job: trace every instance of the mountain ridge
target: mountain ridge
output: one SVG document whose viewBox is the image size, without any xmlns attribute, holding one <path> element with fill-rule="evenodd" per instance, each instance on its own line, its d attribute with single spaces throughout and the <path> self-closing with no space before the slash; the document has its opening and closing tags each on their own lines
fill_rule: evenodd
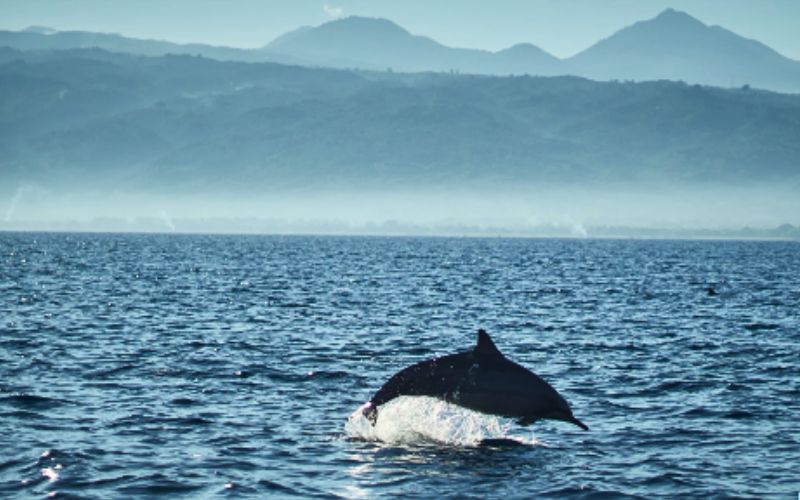
<svg viewBox="0 0 800 500">
<path fill-rule="evenodd" d="M 178 186 L 189 171 L 194 183 L 208 188 L 231 184 L 231 189 L 342 182 L 346 184 L 487 186 L 511 183 L 608 184 L 630 182 L 659 183 L 662 178 L 674 184 L 735 184 L 759 182 L 798 182 L 797 160 L 800 156 L 800 97 L 755 90 L 729 90 L 670 82 L 618 83 L 593 81 L 576 77 L 507 77 L 437 74 L 407 75 L 221 61 L 181 55 L 145 57 L 114 54 L 91 48 L 65 52 L 12 54 L 0 59 L 4 88 L 2 105 L 8 111 L 0 122 L 0 161 L 6 166 L 1 184 L 85 180 L 127 176 L 130 183 Z M 228 177 L 220 167 L 232 164 L 239 174 Z"/>
<path fill-rule="evenodd" d="M 304 58 L 320 65 L 344 68 L 357 66 L 361 68 L 382 70 L 387 68 L 407 72 L 430 71 L 449 71 L 453 70 L 480 74 L 538 72 L 545 66 L 556 64 L 558 59 L 540 48 L 526 43 L 523 60 L 518 57 L 519 49 L 494 52 L 478 49 L 469 49 L 446 46 L 429 37 L 413 34 L 388 19 L 352 16 L 325 23 L 319 26 L 299 32 L 295 30 L 267 45 L 265 49 L 274 53 Z"/>
<path fill-rule="evenodd" d="M 732 220 L 761 227 L 799 221 L 800 96 L 750 89 L 725 89 L 675 82 L 598 82 L 574 76 L 545 77 L 373 72 L 225 61 L 185 55 L 149 57 L 90 49 L 24 52 L 0 47 L 0 206 L 7 205 L 5 220 L 22 220 L 26 215 L 57 220 L 64 213 L 113 215 L 127 218 L 162 209 L 184 217 L 295 213 L 294 217 L 348 220 L 370 213 L 375 220 L 437 215 L 442 220 L 471 220 L 488 225 L 497 217 L 544 220 L 602 220 L 604 224 L 651 224 Z"/>
<path fill-rule="evenodd" d="M 446 46 L 429 37 L 412 34 L 391 20 L 355 16 L 334 20 L 315 27 L 306 26 L 284 33 L 262 47 L 254 49 L 238 49 L 200 44 L 176 44 L 167 42 L 126 38 L 120 35 L 83 32 L 54 32 L 51 28 L 35 27 L 19 32 L 0 31 L 0 44 L 24 50 L 46 50 L 83 47 L 91 45 L 110 50 L 156 56 L 172 53 L 197 54 L 215 59 L 251 62 L 272 62 L 310 66 L 408 72 L 455 72 L 496 75 L 523 74 L 550 76 L 569 74 L 600 80 L 623 80 L 644 81 L 664 79 L 724 87 L 748 86 L 792 93 L 800 93 L 800 62 L 786 57 L 761 42 L 742 37 L 720 26 L 708 26 L 686 13 L 672 9 L 667 9 L 651 19 L 639 21 L 621 29 L 571 57 L 560 59 L 533 44 L 520 43 L 495 52 Z"/>
<path fill-rule="evenodd" d="M 652 19 L 640 21 L 622 29 L 566 60 L 568 64 L 577 69 L 576 74 L 599 80 L 623 79 L 642 80 L 676 79 L 675 74 L 684 75 L 680 80 L 724 87 L 746 85 L 780 91 L 800 92 L 800 62 L 788 58 L 760 42 L 742 37 L 720 26 L 708 26 L 687 14 L 669 8 Z"/>
</svg>

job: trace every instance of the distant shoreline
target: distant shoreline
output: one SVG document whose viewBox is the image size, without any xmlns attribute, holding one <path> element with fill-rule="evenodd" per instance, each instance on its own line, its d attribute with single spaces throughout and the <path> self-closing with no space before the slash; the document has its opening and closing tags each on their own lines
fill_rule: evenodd
<svg viewBox="0 0 800 500">
<path fill-rule="evenodd" d="M 800 241 L 800 227 L 787 224 L 772 228 L 706 229 L 676 229 L 655 227 L 591 226 L 577 228 L 564 226 L 510 227 L 472 226 L 427 226 L 390 222 L 358 225 L 313 223 L 297 224 L 258 220 L 229 220 L 203 221 L 187 219 L 172 220 L 173 228 L 154 221 L 141 221 L 112 225 L 108 223 L 83 222 L 0 223 L 0 233 L 150 234 L 160 235 L 281 236 L 361 237 L 521 238 L 564 239 L 587 240 L 591 239 L 682 240 L 778 241 Z"/>
</svg>

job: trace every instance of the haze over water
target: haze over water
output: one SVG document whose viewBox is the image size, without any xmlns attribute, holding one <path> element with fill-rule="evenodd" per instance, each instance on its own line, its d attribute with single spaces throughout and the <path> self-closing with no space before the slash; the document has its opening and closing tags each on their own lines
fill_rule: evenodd
<svg viewBox="0 0 800 500">
<path fill-rule="evenodd" d="M 800 263 L 797 243 L 785 242 L 187 236 L 0 233 L 0 429 L 0 496 L 21 498 L 51 493 L 91 497 L 179 494 L 194 498 L 238 494 L 255 497 L 505 496 L 509 497 L 794 498 L 800 485 L 796 473 L 800 395 L 798 366 L 800 283 L 795 275 Z M 346 420 L 392 373 L 416 361 L 472 347 L 478 327 L 487 328 L 505 355 L 540 374 L 567 398 L 590 432 L 557 422 L 542 422 L 528 428 L 428 401 L 403 400 L 386 410 L 380 442 L 364 441 L 363 428 Z"/>
<path fill-rule="evenodd" d="M 760 13 L 757 33 L 781 31 L 794 6 L 773 1 L 771 11 L 737 3 L 709 19 L 712 2 L 687 13 L 676 9 L 682 2 L 659 1 L 661 12 L 642 12 L 627 4 L 604 8 L 624 23 L 571 57 L 558 58 L 523 39 L 502 50 L 487 51 L 446 45 L 406 28 L 365 5 L 325 6 L 330 21 L 299 27 L 290 15 L 283 33 L 266 38 L 262 47 L 248 49 L 141 39 L 116 34 L 76 31 L 37 23 L 29 29 L 0 32 L 0 72 L 3 82 L 0 152 L 0 230 L 47 230 L 237 232 L 328 232 L 442 234 L 575 234 L 627 235 L 650 236 L 649 230 L 706 232 L 701 236 L 800 237 L 800 141 L 800 62 L 742 31 L 734 19 L 751 19 L 742 12 Z M 574 18 L 558 26 L 563 37 L 582 29 L 582 16 L 595 7 L 576 10 Z M 29 4 L 9 2 L 5 9 L 17 21 L 35 18 Z M 514 20 L 533 16 L 511 15 L 534 7 L 508 3 L 500 13 Z M 133 4 L 121 4 L 141 15 L 173 19 Z M 97 29 L 106 15 L 101 8 L 85 29 Z M 256 15 L 242 2 L 228 15 Z M 443 18 L 462 29 L 475 18 Z M 536 18 L 560 19 L 548 6 Z M 309 4 L 290 3 L 295 14 Z M 214 10 L 197 8 L 198 19 Z M 65 23 L 71 18 L 58 6 Z"/>
</svg>

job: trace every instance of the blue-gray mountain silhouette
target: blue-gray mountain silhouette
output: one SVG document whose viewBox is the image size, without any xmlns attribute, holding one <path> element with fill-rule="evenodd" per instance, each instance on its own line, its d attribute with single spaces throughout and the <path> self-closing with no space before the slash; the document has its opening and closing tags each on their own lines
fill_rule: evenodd
<svg viewBox="0 0 800 500">
<path fill-rule="evenodd" d="M 238 49 L 197 44 L 176 44 L 162 41 L 140 40 L 115 35 L 72 31 L 61 32 L 36 26 L 23 32 L 0 31 L 0 45 L 23 50 L 47 50 L 95 47 L 107 50 L 153 56 L 172 54 L 189 54 L 230 61 L 269 62 L 340 68 L 413 72 L 426 71 L 505 75 L 575 75 L 601 80 L 670 80 L 726 87 L 747 86 L 794 93 L 800 92 L 800 62 L 785 57 L 760 42 L 742 37 L 719 26 L 708 26 L 685 13 L 668 9 L 652 19 L 636 23 L 619 31 L 572 57 L 561 60 L 526 42 L 497 52 L 447 47 L 430 38 L 412 34 L 389 20 L 357 17 L 334 20 L 316 27 L 305 26 L 282 35 L 260 49 Z"/>
<path fill-rule="evenodd" d="M 458 71 L 483 74 L 577 75 L 602 80 L 675 80 L 719 86 L 750 86 L 788 92 L 800 92 L 800 62 L 784 57 L 758 41 L 747 39 L 718 26 L 707 26 L 686 13 L 668 9 L 652 19 L 636 23 L 621 30 L 571 58 L 561 60 L 530 44 L 521 44 L 496 53 L 446 47 L 426 37 L 415 36 L 388 20 L 353 17 L 329 22 L 317 27 L 298 31 L 267 46 L 272 52 L 315 62 L 323 66 L 378 69 L 391 68 L 404 71 Z"/>
<path fill-rule="evenodd" d="M 480 50 L 447 47 L 427 37 L 414 35 L 389 20 L 354 16 L 329 22 L 315 28 L 305 27 L 280 37 L 265 47 L 269 51 L 316 62 L 321 65 L 328 66 L 383 70 L 388 67 L 400 71 L 455 71 L 488 74 L 558 74 L 563 68 L 557 58 L 530 44 L 522 44 L 496 53 Z"/>
<path fill-rule="evenodd" d="M 412 75 L 345 71 L 280 65 L 223 62 L 192 56 L 139 57 L 92 50 L 29 52 L 0 49 L 3 115 L 0 119 L 0 188 L 11 191 L 24 184 L 70 188 L 110 185 L 169 192 L 260 192 L 293 188 L 383 188 L 426 186 L 451 189 L 476 188 L 485 191 L 506 187 L 554 185 L 587 186 L 628 185 L 749 186 L 755 183 L 788 186 L 800 180 L 800 96 L 741 89 L 730 90 L 671 82 L 601 83 L 574 77 L 500 77 L 439 74 Z"/>
<path fill-rule="evenodd" d="M 760 42 L 742 37 L 719 26 L 708 26 L 686 13 L 668 9 L 652 20 L 642 21 L 623 29 L 567 60 L 575 74 L 601 80 L 655 80 L 668 79 L 726 87 L 747 85 L 787 92 L 800 92 L 800 62 L 785 57 Z"/>
</svg>

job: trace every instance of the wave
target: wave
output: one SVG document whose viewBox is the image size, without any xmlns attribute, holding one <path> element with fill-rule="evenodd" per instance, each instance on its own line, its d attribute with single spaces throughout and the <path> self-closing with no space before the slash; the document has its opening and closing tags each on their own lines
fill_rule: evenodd
<svg viewBox="0 0 800 500">
<path fill-rule="evenodd" d="M 780 328 L 780 324 L 773 323 L 757 322 L 750 323 L 744 324 L 744 328 L 749 331 L 772 330 Z"/>
<path fill-rule="evenodd" d="M 71 404 L 71 401 L 25 393 L 18 393 L 8 396 L 0 397 L 0 405 L 6 405 L 23 409 L 31 409 L 46 410 L 56 408 L 66 404 Z"/>
</svg>

